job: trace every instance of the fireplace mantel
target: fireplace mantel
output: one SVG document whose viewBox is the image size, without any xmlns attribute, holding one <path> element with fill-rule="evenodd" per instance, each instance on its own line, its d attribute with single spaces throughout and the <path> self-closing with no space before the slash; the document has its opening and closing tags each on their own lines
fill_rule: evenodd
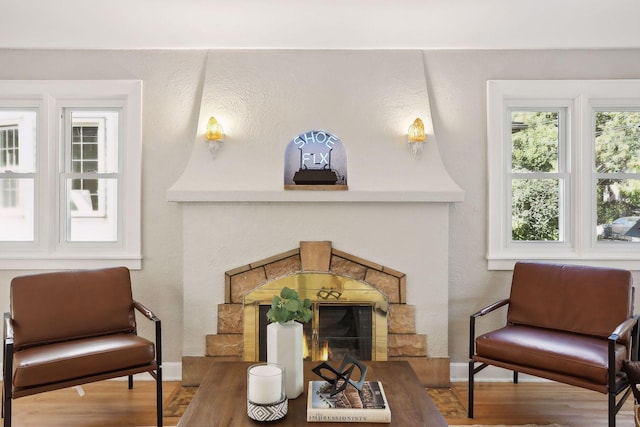
<svg viewBox="0 0 640 427">
<path fill-rule="evenodd" d="M 241 158 L 247 155 L 243 149 L 237 146 L 240 142 L 227 144 L 219 156 L 226 155 L 224 159 L 211 159 L 206 147 L 202 141 L 195 141 L 191 158 L 185 171 L 179 179 L 167 192 L 168 201 L 181 203 L 200 202 L 314 202 L 323 203 L 330 202 L 429 203 L 445 203 L 460 202 L 464 200 L 464 193 L 449 175 L 441 160 L 436 137 L 431 135 L 419 158 L 412 159 L 407 148 L 393 154 L 388 154 L 389 160 L 398 163 L 389 167 L 390 171 L 384 170 L 378 174 L 374 174 L 368 169 L 367 156 L 358 152 L 358 147 L 353 148 L 349 162 L 354 170 L 363 170 L 363 174 L 352 173 L 349 184 L 349 189 L 343 191 L 324 188 L 316 190 L 285 190 L 279 163 L 275 158 L 272 163 L 252 165 L 252 179 L 248 179 L 245 174 L 231 173 L 230 170 L 243 169 L 242 164 L 247 162 Z M 395 173 L 399 179 L 395 180 L 381 178 L 377 175 L 388 175 Z M 239 167 L 232 166 L 239 163 Z"/>
<path fill-rule="evenodd" d="M 429 202 L 436 203 L 461 202 L 464 198 L 464 192 L 457 189 L 438 191 L 358 191 L 351 190 L 345 191 L 228 191 L 202 190 L 182 190 L 174 189 L 168 193 L 169 201 L 178 202 L 303 202 L 316 202 L 321 203 L 330 202 L 365 202 L 398 203 L 410 202 L 419 203 Z"/>
</svg>

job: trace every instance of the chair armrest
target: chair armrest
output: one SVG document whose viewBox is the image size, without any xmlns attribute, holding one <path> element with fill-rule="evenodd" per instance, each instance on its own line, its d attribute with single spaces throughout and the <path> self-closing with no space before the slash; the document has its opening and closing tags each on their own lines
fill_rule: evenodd
<svg viewBox="0 0 640 427">
<path fill-rule="evenodd" d="M 609 390 L 614 390 L 616 386 L 616 369 L 611 368 L 615 366 L 615 349 L 616 343 L 621 336 L 626 334 L 630 331 L 632 331 L 631 346 L 630 354 L 627 355 L 627 359 L 632 360 L 637 360 L 638 354 L 638 324 L 640 316 L 636 315 L 620 323 L 608 338 L 608 364 L 610 368 L 608 369 L 608 384 Z"/>
<path fill-rule="evenodd" d="M 13 324 L 12 320 L 10 316 L 10 313 L 6 312 L 4 315 L 4 325 L 3 338 L 5 347 L 8 344 L 13 344 Z"/>
<path fill-rule="evenodd" d="M 5 312 L 4 317 L 3 339 L 4 343 L 3 348 L 3 379 L 2 392 L 3 396 L 2 409 L 2 417 L 10 419 L 10 405 L 8 409 L 5 402 L 10 400 L 12 395 L 13 379 L 14 336 L 13 329 L 13 322 L 9 312 Z"/>
<path fill-rule="evenodd" d="M 477 318 L 475 317 L 483 316 L 503 306 L 508 304 L 510 301 L 509 299 L 503 299 L 487 306 L 475 313 L 470 316 L 473 318 Z"/>
<path fill-rule="evenodd" d="M 469 359 L 472 359 L 475 353 L 475 321 L 477 317 L 483 316 L 492 312 L 510 303 L 510 299 L 503 299 L 487 306 L 478 311 L 470 316 L 469 348 Z"/>
<path fill-rule="evenodd" d="M 617 326 L 610 336 L 607 338 L 610 340 L 617 341 L 621 336 L 625 335 L 635 327 L 638 323 L 638 316 L 634 316 L 634 317 L 627 319 Z"/>
<path fill-rule="evenodd" d="M 146 317 L 150 320 L 154 322 L 155 326 L 155 339 L 156 361 L 159 368 L 162 366 L 162 343 L 161 322 L 159 318 L 150 310 L 140 303 L 134 300 L 134 308 L 142 313 Z"/>
<path fill-rule="evenodd" d="M 134 301 L 134 307 L 146 317 L 150 320 L 155 321 L 159 321 L 160 319 L 150 310 L 142 304 L 136 301 Z"/>
</svg>

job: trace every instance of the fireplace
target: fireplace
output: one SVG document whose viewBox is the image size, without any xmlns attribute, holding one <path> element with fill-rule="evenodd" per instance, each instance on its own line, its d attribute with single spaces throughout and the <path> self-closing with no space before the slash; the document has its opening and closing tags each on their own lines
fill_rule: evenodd
<svg viewBox="0 0 640 427">
<path fill-rule="evenodd" d="M 380 291 L 388 298 L 387 327 L 387 358 L 409 360 L 424 384 L 441 385 L 449 384 L 449 311 L 456 309 L 448 306 L 450 212 L 465 194 L 448 174 L 440 156 L 438 145 L 456 142 L 439 140 L 432 124 L 425 59 L 420 51 L 246 51 L 210 51 L 202 83 L 202 95 L 190 158 L 182 175 L 167 192 L 168 200 L 179 203 L 182 214 L 182 242 L 166 242 L 182 249 L 183 280 L 174 297 L 183 301 L 182 382 L 186 385 L 197 385 L 209 366 L 219 360 L 242 360 L 244 356 L 244 295 L 272 280 L 296 274 L 323 273 L 356 279 Z M 284 154 L 292 136 L 315 129 L 329 131 L 339 137 L 348 152 L 349 188 L 345 191 L 289 191 L 283 186 Z M 212 158 L 204 141 L 204 128 L 211 114 L 219 118 L 227 133 L 222 149 Z M 428 140 L 419 156 L 413 156 L 406 143 L 407 128 L 417 116 L 423 119 Z M 300 244 L 303 240 L 318 249 L 320 240 L 334 242 L 321 251 Z M 308 253 L 325 257 L 322 263 L 308 262 Z"/>
<path fill-rule="evenodd" d="M 301 242 L 299 248 L 225 272 L 226 302 L 218 306 L 218 334 L 207 336 L 207 354 L 211 356 L 236 356 L 248 361 L 265 360 L 265 348 L 266 312 L 273 298 L 285 286 L 296 290 L 302 298 L 312 299 L 314 319 L 306 325 L 310 360 L 341 360 L 346 351 L 363 360 L 385 360 L 398 356 L 426 357 L 426 336 L 415 332 L 415 307 L 406 303 L 406 274 L 365 260 L 333 248 L 330 241 Z M 324 357 L 325 343 L 327 353 Z"/>
<path fill-rule="evenodd" d="M 298 273 L 272 280 L 244 295 L 243 312 L 244 361 L 266 360 L 266 330 L 267 322 L 266 313 L 275 294 L 285 287 L 296 290 L 301 298 L 308 298 L 312 301 L 313 317 L 311 321 L 304 325 L 304 329 L 307 352 L 307 358 L 311 360 L 341 360 L 347 351 L 360 360 L 387 360 L 387 315 L 389 308 L 388 299 L 381 291 L 366 283 L 352 278 L 331 273 Z"/>
</svg>

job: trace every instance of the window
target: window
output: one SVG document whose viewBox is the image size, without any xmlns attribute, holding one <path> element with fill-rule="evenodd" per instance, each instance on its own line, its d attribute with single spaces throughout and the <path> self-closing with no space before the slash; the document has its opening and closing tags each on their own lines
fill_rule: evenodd
<svg viewBox="0 0 640 427">
<path fill-rule="evenodd" d="M 118 182 L 118 133 L 119 111 L 101 111 L 65 109 L 66 129 L 70 129 L 70 139 L 66 145 L 69 149 L 67 160 L 68 164 L 66 178 L 67 188 L 68 210 L 65 214 L 68 220 L 67 237 L 68 241 L 116 241 L 118 224 L 117 206 Z"/>
<path fill-rule="evenodd" d="M 10 171 L 19 165 L 19 130 L 17 124 L 0 126 L 0 170 L 5 171 Z M 16 208 L 18 205 L 18 190 L 15 179 L 3 179 L 0 197 L 0 206 L 5 209 Z"/>
<path fill-rule="evenodd" d="M 525 241 L 553 241 L 557 242 L 565 240 L 563 221 L 564 204 L 560 197 L 565 191 L 565 185 L 568 181 L 567 167 L 564 160 L 565 144 L 564 130 L 566 111 L 557 109 L 523 111 L 519 109 L 510 109 L 511 122 L 511 166 L 508 172 L 511 198 L 511 238 L 512 242 Z"/>
<path fill-rule="evenodd" d="M 35 232 L 34 216 L 35 212 L 35 157 L 36 111 L 16 105 L 9 109 L 0 103 L 0 242 L 28 242 L 34 240 Z M 9 103 L 0 100 L 4 104 Z"/>
<path fill-rule="evenodd" d="M 633 268 L 632 262 L 640 260 L 640 145 L 640 80 L 594 81 L 541 81 L 488 81 L 488 159 L 489 193 L 488 260 L 489 269 L 510 269 L 517 260 L 526 259 L 595 264 Z"/>
<path fill-rule="evenodd" d="M 141 90 L 140 81 L 0 81 L 0 268 L 74 268 L 125 265 L 133 269 L 140 269 Z"/>
</svg>

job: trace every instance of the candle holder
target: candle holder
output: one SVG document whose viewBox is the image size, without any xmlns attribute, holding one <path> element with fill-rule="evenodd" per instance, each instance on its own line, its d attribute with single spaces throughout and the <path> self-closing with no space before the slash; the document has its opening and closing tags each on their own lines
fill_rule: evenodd
<svg viewBox="0 0 640 427">
<path fill-rule="evenodd" d="M 250 366 L 247 370 L 247 415 L 252 419 L 258 421 L 273 421 L 281 419 L 287 414 L 288 406 L 288 401 L 285 390 L 285 369 L 280 365 L 272 363 L 258 363 Z"/>
</svg>

